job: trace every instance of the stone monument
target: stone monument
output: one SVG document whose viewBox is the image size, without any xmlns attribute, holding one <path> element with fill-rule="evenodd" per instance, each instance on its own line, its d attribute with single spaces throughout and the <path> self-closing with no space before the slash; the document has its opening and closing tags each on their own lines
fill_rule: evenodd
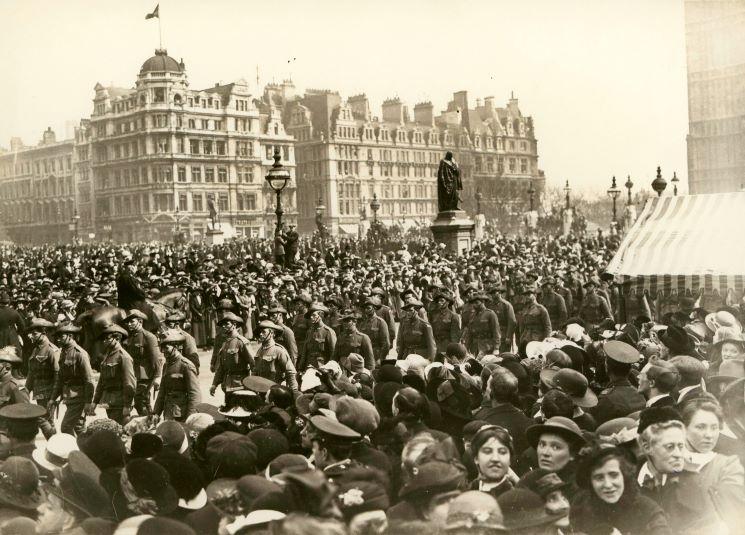
<svg viewBox="0 0 745 535">
<path fill-rule="evenodd" d="M 463 190 L 459 167 L 453 158 L 453 153 L 448 151 L 445 156 L 440 162 L 438 170 L 438 214 L 430 227 L 436 242 L 444 244 L 449 252 L 459 254 L 471 249 L 473 243 L 475 223 L 467 215 L 465 211 L 459 208 L 460 198 L 459 192 Z"/>
</svg>

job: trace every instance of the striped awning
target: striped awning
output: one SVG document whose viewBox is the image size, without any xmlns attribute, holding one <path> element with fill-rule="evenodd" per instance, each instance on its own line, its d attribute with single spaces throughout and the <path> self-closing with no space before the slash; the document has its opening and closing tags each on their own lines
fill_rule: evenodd
<svg viewBox="0 0 745 535">
<path fill-rule="evenodd" d="M 607 267 L 607 272 L 614 275 L 616 282 L 622 283 L 625 293 L 647 292 L 652 295 L 665 294 L 683 294 L 716 293 L 723 295 L 730 289 L 741 297 L 745 275 L 745 244 L 739 235 L 745 227 L 745 192 L 663 197 L 648 200 L 641 214 L 623 240 L 618 251 Z"/>
</svg>

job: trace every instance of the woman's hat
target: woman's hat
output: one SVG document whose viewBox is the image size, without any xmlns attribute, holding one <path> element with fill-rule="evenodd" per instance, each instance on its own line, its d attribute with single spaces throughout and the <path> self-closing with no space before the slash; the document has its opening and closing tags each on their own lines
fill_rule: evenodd
<svg viewBox="0 0 745 535">
<path fill-rule="evenodd" d="M 440 461 L 431 461 L 425 463 L 418 467 L 418 471 L 406 485 L 400 490 L 399 495 L 402 499 L 410 500 L 415 499 L 424 495 L 434 496 L 434 495 L 458 490 L 465 478 L 466 474 L 465 470 L 458 467 L 452 463 Z"/>
<path fill-rule="evenodd" d="M 568 418 L 560 416 L 555 416 L 550 418 L 543 424 L 539 424 L 528 427 L 526 431 L 526 435 L 529 443 L 532 447 L 536 447 L 541 435 L 546 434 L 554 434 L 563 438 L 572 445 L 579 447 L 585 444 L 585 440 L 578 425 L 572 420 Z"/>
<path fill-rule="evenodd" d="M 518 487 L 529 489 L 545 499 L 551 493 L 555 491 L 564 489 L 568 484 L 562 480 L 555 472 L 542 468 L 536 468 L 524 474 L 517 484 Z"/>
<path fill-rule="evenodd" d="M 450 502 L 446 523 L 445 531 L 458 530 L 471 530 L 486 531 L 490 533 L 505 530 L 503 514 L 496 499 L 488 493 L 477 491 L 468 491 L 461 494 Z"/>
<path fill-rule="evenodd" d="M 28 511 L 34 511 L 42 503 L 44 496 L 39 485 L 39 472 L 33 462 L 25 457 L 10 456 L 0 466 L 0 503 Z"/>
<path fill-rule="evenodd" d="M 508 531 L 552 524 L 567 515 L 563 512 L 553 513 L 547 512 L 544 502 L 540 495 L 526 488 L 516 487 L 499 496 L 497 500 L 503 513 L 505 526 Z"/>
<path fill-rule="evenodd" d="M 716 332 L 720 327 L 731 327 L 742 333 L 742 325 L 738 319 L 731 313 L 725 310 L 720 310 L 720 311 L 707 314 L 705 317 L 705 322 L 707 326 L 712 332 Z"/>
<path fill-rule="evenodd" d="M 49 438 L 45 445 L 36 448 L 32 453 L 33 460 L 40 466 L 54 473 L 56 471 L 62 468 L 68 461 L 70 453 L 79 449 L 75 436 L 64 433 L 56 433 Z"/>
<path fill-rule="evenodd" d="M 613 419 L 607 421 L 598 426 L 595 432 L 601 442 L 616 445 L 626 444 L 635 441 L 638 436 L 637 430 L 638 424 L 637 420 L 629 417 L 621 417 Z"/>
<path fill-rule="evenodd" d="M 589 387 L 587 378 L 579 372 L 570 368 L 566 368 L 557 370 L 548 368 L 540 371 L 540 377 L 542 382 L 551 388 L 555 388 L 567 394 L 572 400 L 576 406 L 583 408 L 589 408 L 598 405 L 598 398 Z"/>
<path fill-rule="evenodd" d="M 69 456 L 69 461 L 61 470 L 58 477 L 58 486 L 48 486 L 48 492 L 56 495 L 69 506 L 73 507 L 81 515 L 87 517 L 102 517 L 107 518 L 112 516 L 111 500 L 105 489 L 98 483 L 101 472 L 86 455 L 78 451 L 72 451 Z"/>
</svg>

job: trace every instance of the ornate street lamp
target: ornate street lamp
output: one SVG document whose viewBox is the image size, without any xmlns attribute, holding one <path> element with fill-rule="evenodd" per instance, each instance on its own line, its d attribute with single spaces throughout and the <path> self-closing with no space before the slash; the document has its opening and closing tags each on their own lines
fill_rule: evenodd
<svg viewBox="0 0 745 535">
<path fill-rule="evenodd" d="M 374 193 L 372 198 L 369 204 L 370 208 L 373 213 L 373 218 L 374 222 L 377 222 L 377 213 L 381 206 L 381 204 L 377 197 L 377 193 Z"/>
<path fill-rule="evenodd" d="M 479 215 L 482 213 L 481 208 L 481 202 L 483 198 L 482 192 L 478 191 L 477 191 L 475 195 L 475 198 L 477 206 L 477 215 Z"/>
<path fill-rule="evenodd" d="M 675 171 L 671 180 L 671 182 L 674 187 L 674 196 L 677 196 L 678 192 L 678 184 L 680 181 L 677 177 Z"/>
<path fill-rule="evenodd" d="M 566 180 L 565 188 L 564 188 L 566 204 L 566 209 L 570 209 L 570 192 L 572 191 L 569 185 L 568 180 Z"/>
<path fill-rule="evenodd" d="M 660 197 L 666 188 L 667 184 L 661 173 L 661 169 L 658 165 L 656 177 L 651 184 L 653 189 L 658 195 Z"/>
<path fill-rule="evenodd" d="M 536 192 L 532 180 L 530 180 L 529 187 L 528 191 L 527 192 L 529 196 L 529 204 L 531 213 L 534 209 L 534 196 Z M 568 187 L 568 183 L 567 181 L 567 185 Z"/>
<path fill-rule="evenodd" d="M 76 208 L 73 215 L 71 219 L 72 224 L 74 233 L 74 240 L 75 244 L 77 244 L 79 239 L 78 228 L 80 217 Z"/>
<path fill-rule="evenodd" d="M 627 179 L 627 180 L 625 184 L 625 188 L 626 188 L 628 192 L 627 205 L 629 205 L 633 204 L 632 197 L 632 189 L 634 185 L 629 175 L 628 174 Z"/>
<path fill-rule="evenodd" d="M 617 222 L 617 199 L 621 192 L 616 183 L 616 179 L 613 175 L 611 187 L 607 191 L 607 193 L 612 200 L 612 223 L 614 226 Z"/>
<path fill-rule="evenodd" d="M 283 210 L 281 203 L 281 192 L 286 186 L 290 179 L 290 172 L 280 163 L 281 157 L 279 148 L 275 148 L 273 159 L 275 159 L 271 169 L 267 173 L 265 179 L 276 193 L 277 199 L 277 204 L 275 212 L 277 218 L 277 222 L 275 232 L 275 236 L 279 234 L 281 230 Z"/>
<path fill-rule="evenodd" d="M 321 197 L 319 197 L 318 202 L 315 208 L 316 217 L 315 219 L 319 234 L 323 237 L 324 230 L 323 225 L 323 215 L 326 208 L 322 201 Z"/>
</svg>

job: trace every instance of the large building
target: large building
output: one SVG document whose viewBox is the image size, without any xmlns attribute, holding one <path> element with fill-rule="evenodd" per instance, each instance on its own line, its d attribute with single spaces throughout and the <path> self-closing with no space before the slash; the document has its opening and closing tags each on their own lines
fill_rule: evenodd
<svg viewBox="0 0 745 535">
<path fill-rule="evenodd" d="M 436 116 L 431 102 L 415 104 L 413 117 L 400 99 L 389 99 L 382 104 L 382 116 L 373 116 L 368 99 L 364 94 L 343 99 L 337 92 L 309 90 L 301 97 L 295 97 L 288 82 L 269 88 L 265 100 L 284 105 L 284 118 L 287 131 L 294 136 L 296 145 L 300 230 L 309 232 L 314 228 L 317 206 L 323 205 L 323 223 L 334 233 L 357 234 L 361 221 L 372 216 L 368 207 L 374 195 L 381 203 L 377 218 L 387 224 L 398 224 L 405 227 L 428 224 L 437 214 L 437 173 L 439 162 L 449 150 L 461 167 L 463 207 L 474 214 L 477 209 L 476 194 L 481 193 L 480 209 L 490 219 L 498 219 L 517 207 L 523 208 L 528 202 L 527 191 L 532 180 L 538 195 L 545 189 L 545 178 L 537 163 L 537 147 L 532 118 L 523 116 L 514 97 L 504 108 L 495 106 L 492 96 L 470 108 L 466 91 L 457 92 L 445 111 Z"/>
<path fill-rule="evenodd" d="M 689 189 L 692 194 L 738 191 L 745 187 L 745 2 L 739 1 L 705 0 L 686 0 L 685 5 L 685 21 L 687 50 L 689 133 L 687 138 Z"/>
<path fill-rule="evenodd" d="M 144 63 L 133 88 L 95 86 L 94 108 L 90 119 L 81 121 L 73 139 L 58 143 L 50 129 L 38 147 L 26 148 L 16 139 L 9 152 L 0 156 L 0 196 L 6 225 L 13 239 L 24 242 L 60 241 L 72 238 L 76 225 L 81 239 L 110 239 L 122 241 L 171 240 L 177 231 L 188 239 L 201 239 L 209 226 L 211 203 L 216 209 L 225 235 L 269 236 L 275 224 L 275 195 L 263 177 L 274 162 L 273 155 L 278 150 L 292 178 L 282 194 L 286 223 L 295 223 L 297 217 L 293 137 L 285 133 L 281 109 L 251 93 L 245 80 L 200 90 L 190 89 L 184 64 L 167 55 L 166 50 L 159 50 Z M 73 225 L 75 214 L 80 219 Z"/>
</svg>

